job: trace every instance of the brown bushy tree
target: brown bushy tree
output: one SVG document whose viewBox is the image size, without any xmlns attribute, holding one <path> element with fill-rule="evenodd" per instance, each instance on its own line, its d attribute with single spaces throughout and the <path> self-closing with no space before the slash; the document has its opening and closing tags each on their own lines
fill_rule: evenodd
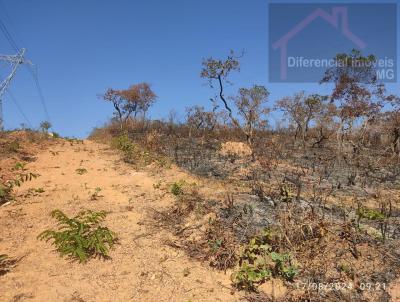
<svg viewBox="0 0 400 302">
<path fill-rule="evenodd" d="M 269 93 L 265 87 L 259 85 L 255 85 L 250 88 L 243 88 L 239 89 L 238 95 L 234 98 L 236 106 L 238 111 L 238 115 L 241 117 L 243 122 L 236 121 L 240 124 L 240 128 L 245 135 L 247 143 L 252 151 L 252 156 L 254 160 L 254 142 L 256 130 L 266 129 L 265 128 L 268 124 L 266 117 L 270 110 L 266 107 L 266 103 L 268 100 Z"/>
<path fill-rule="evenodd" d="M 152 91 L 151 86 L 147 83 L 141 83 L 133 85 L 128 88 L 130 89 L 118 91 L 123 100 L 125 100 L 124 108 L 125 114 L 125 120 L 132 114 L 136 117 L 138 113 L 143 113 L 144 116 L 148 110 L 153 104 L 157 98 L 156 94 Z"/>
<path fill-rule="evenodd" d="M 324 108 L 325 102 L 327 97 L 318 95 L 316 94 L 307 96 L 303 91 L 296 94 L 292 97 L 286 97 L 282 99 L 277 102 L 276 108 L 284 112 L 284 114 L 293 124 L 294 122 L 296 128 L 295 133 L 295 139 L 301 137 L 303 143 L 306 141 L 308 132 L 310 128 L 310 123 L 320 115 Z"/>
<path fill-rule="evenodd" d="M 339 54 L 333 59 L 337 64 L 333 67 L 327 70 L 321 83 L 334 82 L 334 88 L 331 97 L 331 101 L 337 103 L 339 124 L 337 135 L 339 146 L 342 146 L 346 133 L 348 139 L 355 123 L 358 120 L 364 129 L 370 122 L 372 122 L 381 109 L 384 96 L 384 86 L 377 81 L 376 70 L 375 68 L 376 58 L 372 55 L 365 57 L 357 50 L 353 50 L 348 54 Z"/>
<path fill-rule="evenodd" d="M 133 114 L 135 118 L 138 113 L 143 113 L 144 116 L 148 110 L 153 104 L 157 97 L 153 91 L 148 83 L 141 83 L 130 86 L 132 87 L 125 90 L 116 90 L 109 88 L 101 98 L 106 101 L 111 102 L 113 105 L 115 110 L 115 114 L 120 123 L 122 129 L 122 124 Z"/>
<path fill-rule="evenodd" d="M 390 136 L 391 149 L 394 154 L 400 155 L 400 98 L 393 95 L 386 97 L 386 99 L 392 108 L 392 110 L 384 113 L 384 129 L 386 133 Z"/>
<path fill-rule="evenodd" d="M 204 134 L 205 131 L 213 131 L 216 126 L 218 122 L 216 113 L 212 111 L 205 111 L 204 107 L 200 106 L 195 106 L 186 108 L 186 121 L 189 127 L 189 137 L 191 137 L 193 130 L 197 131 L 201 130 Z"/>
</svg>

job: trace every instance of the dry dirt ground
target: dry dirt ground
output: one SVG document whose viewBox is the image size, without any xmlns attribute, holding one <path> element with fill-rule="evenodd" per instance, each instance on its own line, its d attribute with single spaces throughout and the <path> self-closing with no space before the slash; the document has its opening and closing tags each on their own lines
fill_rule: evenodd
<svg viewBox="0 0 400 302">
<path fill-rule="evenodd" d="M 157 231 L 150 230 L 144 222 L 148 217 L 148 209 L 166 206 L 173 202 L 173 197 L 153 184 L 168 181 L 168 176 L 148 170 L 138 171 L 120 161 L 119 156 L 106 146 L 85 140 L 83 144 L 58 143 L 50 148 L 39 153 L 36 161 L 28 164 L 26 168 L 31 172 L 41 174 L 37 179 L 25 183 L 17 189 L 15 201 L 0 207 L 0 251 L 19 261 L 10 272 L 0 277 L 0 301 L 187 301 L 237 301 L 240 297 L 236 294 L 231 293 L 229 275 L 211 269 L 200 263 L 189 260 L 182 251 L 170 247 L 164 243 L 169 234 L 161 230 Z M 83 209 L 104 210 L 110 212 L 106 219 L 106 225 L 118 234 L 119 243 L 111 252 L 111 260 L 92 259 L 87 264 L 81 264 L 61 258 L 50 244 L 36 239 L 37 235 L 44 230 L 55 226 L 55 222 L 48 214 L 55 209 L 60 209 L 68 215 L 74 215 Z M 91 195 L 95 192 L 95 188 L 101 188 L 100 197 L 96 200 L 91 200 Z M 75 171 L 80 168 L 85 168 L 88 172 L 80 175 Z M 28 190 L 42 188 L 44 193 L 36 193 Z"/>
</svg>

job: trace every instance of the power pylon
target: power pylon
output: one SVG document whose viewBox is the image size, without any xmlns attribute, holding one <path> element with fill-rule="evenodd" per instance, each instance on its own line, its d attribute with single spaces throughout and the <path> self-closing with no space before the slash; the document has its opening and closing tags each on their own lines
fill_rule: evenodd
<svg viewBox="0 0 400 302">
<path fill-rule="evenodd" d="M 0 130 L 3 130 L 4 127 L 3 122 L 4 121 L 3 116 L 2 103 L 3 97 L 11 81 L 14 77 L 16 73 L 18 68 L 21 64 L 26 63 L 24 56 L 25 52 L 25 49 L 21 49 L 21 50 L 18 54 L 14 55 L 1 55 L 0 53 L 0 61 L 4 61 L 9 63 L 11 66 L 11 72 L 0 84 Z"/>
</svg>

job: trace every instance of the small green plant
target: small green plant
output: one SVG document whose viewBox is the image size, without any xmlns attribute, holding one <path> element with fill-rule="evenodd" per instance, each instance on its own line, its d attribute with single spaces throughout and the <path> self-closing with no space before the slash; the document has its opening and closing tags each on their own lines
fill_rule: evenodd
<svg viewBox="0 0 400 302">
<path fill-rule="evenodd" d="M 268 244 L 269 232 L 262 235 L 252 238 L 247 245 L 242 248 L 239 260 L 239 267 L 237 271 L 232 274 L 231 279 L 236 287 L 247 290 L 255 290 L 255 285 L 263 282 L 269 278 L 272 274 L 270 267 L 270 263 L 268 263 L 269 255 L 272 247 Z"/>
<path fill-rule="evenodd" d="M 101 197 L 102 197 L 104 196 L 100 195 L 100 193 L 102 189 L 100 187 L 96 187 L 94 193 L 92 193 L 90 199 L 93 201 L 97 200 Z"/>
<path fill-rule="evenodd" d="M 183 181 L 177 181 L 179 182 L 175 182 L 171 185 L 171 189 L 170 190 L 173 195 L 178 196 L 182 195 L 184 193 L 183 188 L 183 187 L 185 184 L 185 182 Z"/>
<path fill-rule="evenodd" d="M 118 149 L 122 151 L 133 151 L 134 147 L 134 146 L 128 135 L 124 134 L 116 137 L 112 139 L 111 145 L 112 147 Z"/>
<path fill-rule="evenodd" d="M 38 188 L 34 189 L 34 192 L 37 193 L 43 193 L 46 191 L 44 189 L 40 187 L 41 188 Z"/>
<path fill-rule="evenodd" d="M 14 165 L 13 170 L 17 171 L 19 170 L 26 171 L 26 167 L 25 169 L 26 163 L 18 162 Z"/>
<path fill-rule="evenodd" d="M 290 255 L 286 253 L 283 253 L 271 252 L 270 256 L 275 265 L 273 272 L 273 275 L 276 276 L 280 275 L 281 276 L 286 280 L 291 281 L 293 281 L 294 277 L 298 274 L 298 269 L 290 263 L 291 259 Z"/>
<path fill-rule="evenodd" d="M 354 269 L 349 265 L 344 263 L 340 263 L 337 268 L 340 271 L 338 272 L 342 272 L 344 273 L 348 276 L 352 278 L 354 277 Z"/>
<path fill-rule="evenodd" d="M 215 253 L 220 249 L 222 245 L 224 240 L 222 239 L 217 239 L 213 240 L 210 240 L 209 239 L 208 244 L 212 252 Z"/>
<path fill-rule="evenodd" d="M 2 262 L 8 258 L 9 257 L 5 254 L 0 254 L 0 266 Z"/>
<path fill-rule="evenodd" d="M 292 202 L 293 200 L 293 195 L 292 191 L 288 185 L 284 184 L 280 187 L 280 191 L 281 201 L 286 202 Z"/>
<path fill-rule="evenodd" d="M 233 282 L 235 286 L 241 289 L 250 290 L 255 290 L 255 284 L 259 284 L 269 279 L 272 274 L 270 269 L 264 266 L 257 266 L 251 265 L 247 263 L 243 263 L 238 271 L 233 274 Z"/>
<path fill-rule="evenodd" d="M 117 137 L 112 139 L 111 145 L 112 147 L 121 151 L 122 151 L 124 161 L 128 163 L 133 163 L 135 158 L 135 155 L 137 152 L 136 146 L 134 144 L 126 134 Z"/>
<path fill-rule="evenodd" d="M 0 205 L 10 200 L 12 196 L 12 194 L 14 187 L 20 187 L 22 183 L 26 182 L 38 177 L 40 175 L 34 173 L 28 172 L 30 173 L 21 173 L 14 179 L 8 180 L 4 183 L 0 183 Z"/>
<path fill-rule="evenodd" d="M 156 189 L 160 189 L 162 183 L 160 182 L 162 181 L 157 181 L 157 182 L 153 184 L 153 188 Z"/>
<path fill-rule="evenodd" d="M 36 178 L 41 175 L 34 173 L 31 172 L 27 173 L 20 173 L 17 178 L 13 179 L 15 180 L 10 180 L 8 183 L 13 187 L 17 186 L 20 187 L 22 183 L 29 181 L 30 181 Z"/>
<path fill-rule="evenodd" d="M 357 210 L 357 215 L 359 219 L 359 220 L 363 218 L 370 220 L 382 220 L 386 218 L 385 214 L 382 213 L 376 210 L 366 208 L 362 208 L 362 207 Z"/>
<path fill-rule="evenodd" d="M 86 173 L 88 173 L 87 169 L 83 168 L 79 168 L 75 170 L 77 174 L 82 175 Z"/>
<path fill-rule="evenodd" d="M 109 249 L 112 248 L 116 241 L 116 234 L 108 229 L 107 227 L 101 226 L 101 222 L 103 222 L 106 216 L 106 212 L 102 211 L 98 212 L 90 211 L 84 211 L 72 218 L 67 217 L 62 211 L 58 210 L 51 211 L 51 216 L 57 220 L 58 224 L 58 230 L 46 230 L 40 234 L 39 233 L 38 239 L 48 241 L 53 240 L 52 244 L 54 245 L 62 257 L 65 256 L 78 260 L 82 263 L 87 261 L 91 257 L 95 257 L 97 256 L 107 258 L 109 257 Z"/>
<path fill-rule="evenodd" d="M 231 280 L 236 287 L 247 290 L 255 290 L 257 284 L 261 284 L 271 277 L 281 277 L 289 281 L 293 281 L 294 277 L 299 273 L 297 267 L 291 264 L 291 258 L 289 254 L 285 254 L 274 251 L 270 244 L 271 242 L 271 232 L 266 230 L 259 235 L 251 239 L 248 244 L 243 247 L 239 259 L 238 268 L 231 276 Z"/>
<path fill-rule="evenodd" d="M 112 139 L 110 146 L 123 152 L 123 160 L 128 163 L 132 164 L 141 165 L 147 165 L 155 161 L 154 155 L 148 150 L 143 149 L 132 141 L 127 134 L 124 134 Z"/>
<path fill-rule="evenodd" d="M 32 194 L 35 195 L 40 194 L 45 192 L 46 191 L 42 188 L 32 188 L 28 190 L 28 194 Z"/>
</svg>

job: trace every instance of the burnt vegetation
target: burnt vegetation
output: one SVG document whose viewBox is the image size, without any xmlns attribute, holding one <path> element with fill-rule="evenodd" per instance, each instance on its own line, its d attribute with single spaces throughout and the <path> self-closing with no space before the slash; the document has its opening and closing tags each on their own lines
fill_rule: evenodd
<svg viewBox="0 0 400 302">
<path fill-rule="evenodd" d="M 210 86 L 210 95 L 215 94 L 208 109 L 201 106 L 186 108 L 185 120 L 178 121 L 172 111 L 167 120 L 148 120 L 144 116 L 157 97 L 148 84 L 137 84 L 125 91 L 108 90 L 102 97 L 113 104 L 117 116 L 107 126 L 93 130 L 92 138 L 110 143 L 121 151 L 126 162 L 140 166 L 155 163 L 162 167 L 169 167 L 171 163 L 196 175 L 220 184 L 225 192 L 210 197 L 200 185 L 184 183 L 175 184 L 172 193 L 177 203 L 168 209 L 156 209 L 151 213 L 158 226 L 170 230 L 177 240 L 168 243 L 184 250 L 192 257 L 208 263 L 214 268 L 232 272 L 232 283 L 237 288 L 257 292 L 258 286 L 271 278 L 281 278 L 289 288 L 284 301 L 390 301 L 386 286 L 399 275 L 400 210 L 400 98 L 388 93 L 383 84 L 377 81 L 373 64 L 363 64 L 355 66 L 354 62 L 373 63 L 376 59 L 354 50 L 348 54 L 339 54 L 335 59 L 346 64 L 327 70 L 320 85 L 333 85 L 331 95 L 308 94 L 302 91 L 278 100 L 270 100 L 268 90 L 260 85 L 242 88 L 233 96 L 226 95 L 225 88 L 232 73 L 239 72 L 241 56 L 232 53 L 225 59 L 208 58 L 203 61 L 200 75 Z M 340 287 L 312 289 L 307 284 L 330 284 L 334 283 L 352 284 L 352 288 L 344 290 Z M 261 294 L 248 294 L 248 301 L 270 301 Z M 378 290 L 366 291 L 361 289 L 365 283 L 382 284 Z M 271 125 L 271 113 L 281 117 L 281 121 Z M 192 228 L 187 226 L 193 220 Z M 302 289 L 298 284 L 306 284 Z"/>
</svg>

